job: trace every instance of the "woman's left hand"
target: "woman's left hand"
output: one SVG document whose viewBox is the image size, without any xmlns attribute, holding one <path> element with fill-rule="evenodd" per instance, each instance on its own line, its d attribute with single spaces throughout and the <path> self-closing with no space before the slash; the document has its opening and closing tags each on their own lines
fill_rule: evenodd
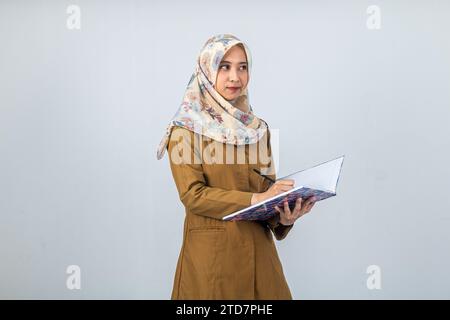
<svg viewBox="0 0 450 320">
<path fill-rule="evenodd" d="M 284 204 L 284 210 L 279 208 L 277 205 L 275 208 L 280 214 L 280 218 L 279 223 L 286 225 L 292 225 L 299 218 L 305 214 L 310 212 L 315 203 L 315 198 L 312 196 L 307 199 L 306 201 L 299 197 L 296 201 L 294 210 L 291 213 L 287 199 L 285 197 Z"/>
</svg>

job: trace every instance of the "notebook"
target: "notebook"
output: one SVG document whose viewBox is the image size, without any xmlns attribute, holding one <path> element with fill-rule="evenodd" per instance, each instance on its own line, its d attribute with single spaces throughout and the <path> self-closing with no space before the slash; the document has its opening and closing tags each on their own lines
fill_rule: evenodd
<svg viewBox="0 0 450 320">
<path fill-rule="evenodd" d="M 312 196 L 316 197 L 316 202 L 332 197 L 336 195 L 336 190 L 340 175 L 345 155 L 343 156 L 291 174 L 276 180 L 289 179 L 294 179 L 294 188 L 278 195 L 228 215 L 221 219 L 229 221 L 248 220 L 266 220 L 278 213 L 275 208 L 275 205 L 282 209 L 284 207 L 283 200 L 287 197 L 290 209 L 293 210 L 296 201 L 298 197 L 306 199 Z"/>
</svg>

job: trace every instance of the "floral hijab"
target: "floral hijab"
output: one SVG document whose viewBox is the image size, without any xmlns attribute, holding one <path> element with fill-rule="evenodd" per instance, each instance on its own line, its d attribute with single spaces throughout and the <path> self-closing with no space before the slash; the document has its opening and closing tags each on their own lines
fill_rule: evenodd
<svg viewBox="0 0 450 320">
<path fill-rule="evenodd" d="M 169 124 L 157 150 L 157 160 L 162 158 L 169 142 L 172 127 L 179 126 L 208 137 L 219 142 L 238 145 L 251 144 L 255 143 L 266 134 L 267 124 L 262 120 L 255 116 L 249 102 L 247 87 L 241 92 L 240 96 L 233 101 L 229 101 L 222 97 L 214 88 L 219 65 L 226 52 L 233 46 L 237 44 L 242 44 L 246 52 L 249 77 L 251 68 L 251 59 L 249 47 L 231 34 L 219 34 L 207 40 L 198 57 L 196 68 L 188 83 L 181 105 Z M 235 106 L 243 106 L 242 110 L 250 110 L 246 114 Z"/>
</svg>

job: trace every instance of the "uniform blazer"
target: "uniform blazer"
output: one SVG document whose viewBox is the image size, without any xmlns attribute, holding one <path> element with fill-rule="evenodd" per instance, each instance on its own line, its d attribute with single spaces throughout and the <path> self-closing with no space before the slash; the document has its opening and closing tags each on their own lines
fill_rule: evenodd
<svg viewBox="0 0 450 320">
<path fill-rule="evenodd" d="M 278 215 L 266 221 L 222 221 L 224 216 L 251 205 L 252 195 L 268 189 L 271 183 L 252 170 L 255 168 L 260 170 L 273 164 L 269 132 L 256 144 L 239 146 L 221 143 L 182 127 L 173 127 L 167 148 L 173 177 L 181 201 L 185 208 L 185 215 L 182 248 L 179 255 L 173 285 L 171 299 L 293 299 L 287 283 L 274 241 L 273 236 L 278 240 L 284 239 L 293 226 L 280 226 Z M 268 150 L 265 157 L 257 155 L 256 160 L 250 151 L 256 146 Z M 226 148 L 233 150 L 233 163 L 226 163 L 230 159 L 231 150 Z M 275 173 L 268 176 L 275 179 Z"/>
</svg>

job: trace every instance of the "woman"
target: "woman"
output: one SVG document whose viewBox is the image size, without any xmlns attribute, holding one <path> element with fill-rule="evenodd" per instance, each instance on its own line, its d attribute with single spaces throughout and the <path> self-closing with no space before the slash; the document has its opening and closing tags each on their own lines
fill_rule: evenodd
<svg viewBox="0 0 450 320">
<path fill-rule="evenodd" d="M 160 160 L 167 148 L 169 154 L 171 170 L 180 198 L 186 209 L 183 242 L 177 266 L 171 299 L 293 299 L 284 275 L 272 234 L 279 240 L 284 239 L 298 218 L 312 209 L 314 202 L 299 198 L 292 211 L 285 201 L 284 208 L 277 208 L 279 215 L 265 221 L 222 221 L 224 216 L 294 188 L 292 180 L 279 180 L 271 185 L 270 181 L 253 170 L 264 171 L 270 179 L 275 180 L 274 166 L 270 145 L 270 133 L 266 122 L 255 115 L 248 101 L 247 87 L 251 68 L 251 58 L 248 46 L 231 34 L 220 34 L 211 38 L 206 42 L 197 59 L 197 67 L 189 82 L 181 106 L 169 125 L 156 155 Z"/>
</svg>

